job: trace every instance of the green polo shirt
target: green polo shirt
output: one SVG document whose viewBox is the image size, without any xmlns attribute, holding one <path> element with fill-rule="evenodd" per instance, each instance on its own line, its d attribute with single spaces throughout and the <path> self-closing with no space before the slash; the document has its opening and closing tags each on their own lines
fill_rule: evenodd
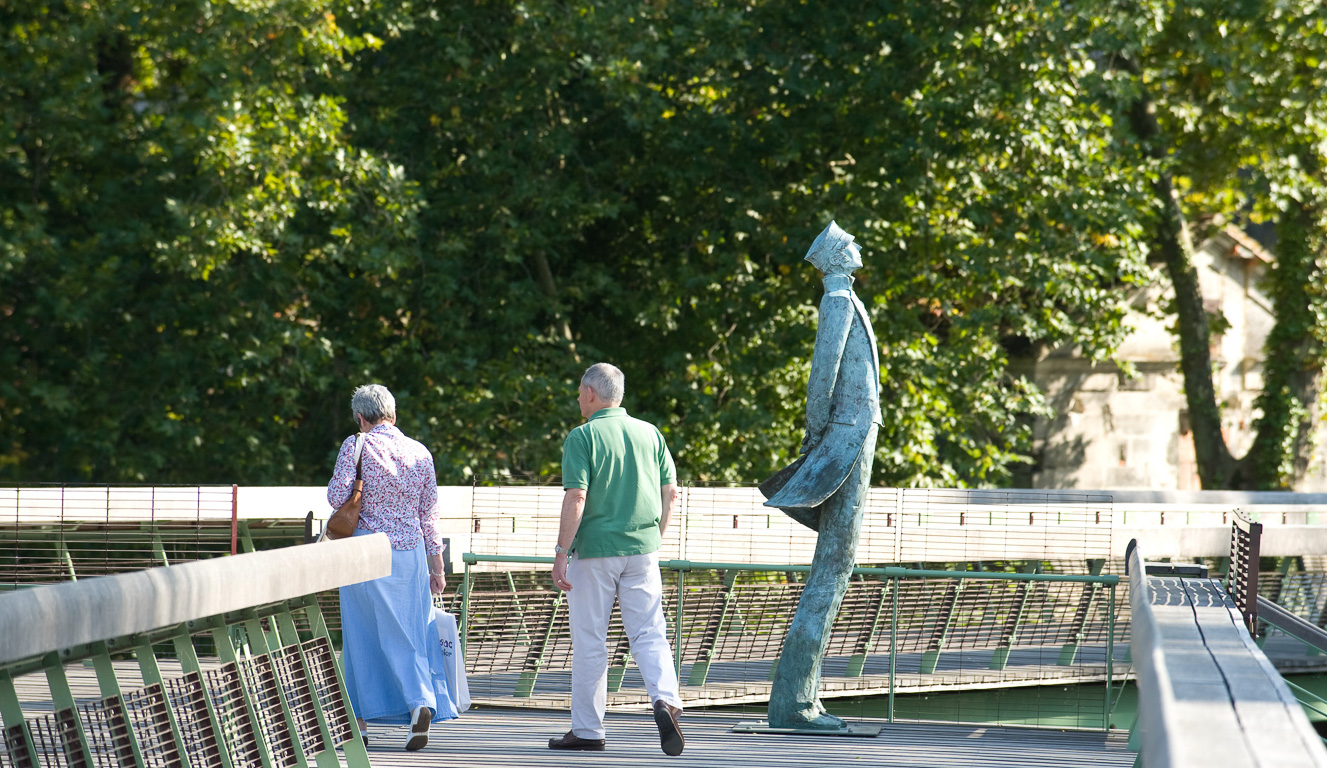
<svg viewBox="0 0 1327 768">
<path fill-rule="evenodd" d="M 623 407 L 600 409 L 584 424 L 572 430 L 564 442 L 562 460 L 564 489 L 585 489 L 586 501 L 581 522 L 571 547 L 578 557 L 587 558 L 645 554 L 657 551 L 661 544 L 659 525 L 662 510 L 660 487 L 677 481 L 674 462 L 658 429 L 650 423 L 629 416 Z"/>
</svg>

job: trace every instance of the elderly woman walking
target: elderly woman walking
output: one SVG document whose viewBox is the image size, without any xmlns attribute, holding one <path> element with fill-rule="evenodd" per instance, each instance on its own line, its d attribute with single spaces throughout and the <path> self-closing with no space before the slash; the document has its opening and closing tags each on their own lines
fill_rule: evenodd
<svg viewBox="0 0 1327 768">
<path fill-rule="evenodd" d="M 334 510 L 349 498 L 355 481 L 357 442 L 363 440 L 359 456 L 363 499 L 356 536 L 379 532 L 388 535 L 393 548 L 392 575 L 339 589 L 346 687 L 361 730 L 366 720 L 384 723 L 407 723 L 411 726 L 404 749 L 415 751 L 427 745 L 430 722 L 456 718 L 457 712 L 448 693 L 444 664 L 430 593 L 441 593 L 446 586 L 441 555 L 443 547 L 436 520 L 437 484 L 433 457 L 424 445 L 404 435 L 396 426 L 395 399 L 382 385 L 365 385 L 353 392 L 351 407 L 362 434 L 345 439 L 328 486 L 327 500 Z"/>
</svg>

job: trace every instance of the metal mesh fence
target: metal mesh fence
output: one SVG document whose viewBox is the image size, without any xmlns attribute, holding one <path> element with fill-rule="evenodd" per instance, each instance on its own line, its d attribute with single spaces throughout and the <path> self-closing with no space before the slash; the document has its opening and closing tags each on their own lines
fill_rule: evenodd
<svg viewBox="0 0 1327 768">
<path fill-rule="evenodd" d="M 231 552 L 232 487 L 114 487 L 29 486 L 25 487 L 0 487 L 0 585 L 17 585 L 52 582 L 117 573 L 216 556 Z"/>
<path fill-rule="evenodd" d="M 856 559 L 862 565 L 916 562 L 971 562 L 997 560 L 1083 559 L 1106 556 L 1111 551 L 1114 519 L 1110 494 L 1062 491 L 871 488 L 866 497 Z M 809 565 L 817 539 L 813 533 L 778 510 L 763 505 L 764 497 L 754 485 L 686 485 L 659 550 L 660 558 L 723 563 Z M 473 491 L 469 551 L 486 555 L 545 556 L 557 534 L 563 488 L 553 485 L 476 487 Z"/>
<path fill-rule="evenodd" d="M 262 655 L 240 661 L 239 667 L 244 688 L 248 693 L 255 712 L 257 729 L 262 734 L 275 766 L 293 766 L 298 763 L 297 748 L 281 708 L 280 691 L 273 660 L 270 656 Z"/>
<path fill-rule="evenodd" d="M 242 680 L 239 663 L 229 662 L 204 674 L 213 709 L 220 727 L 222 740 L 234 768 L 263 768 L 263 763 L 256 736 L 257 730 L 245 704 Z"/>
<path fill-rule="evenodd" d="M 313 689 L 325 718 L 334 743 L 341 744 L 350 740 L 353 736 L 350 724 L 351 718 L 344 703 L 337 681 L 338 673 L 336 667 L 337 662 L 332 649 L 326 638 L 318 637 L 304 643 L 303 647 L 313 681 Z"/>
<path fill-rule="evenodd" d="M 85 749 L 78 733 L 79 725 L 77 712 L 73 709 L 63 709 L 46 716 L 27 721 L 28 728 L 35 754 L 29 754 L 22 744 L 20 735 L 12 741 L 6 736 L 16 765 L 39 765 L 48 768 L 99 768 L 103 766 L 120 765 L 133 766 L 132 751 L 128 755 L 128 762 L 113 763 L 102 760 L 94 762 L 94 754 Z M 121 712 L 120 724 L 123 719 Z"/>
<path fill-rule="evenodd" d="M 16 724 L 4 728 L 3 748 L 0 752 L 0 766 L 7 768 L 35 768 L 34 757 L 28 749 L 25 736 L 26 730 L 24 724 Z"/>
<path fill-rule="evenodd" d="M 0 487 L 0 590 L 100 576 L 216 557 L 238 551 L 288 545 L 304 541 L 303 517 L 235 520 L 236 490 L 233 486 L 110 486 L 25 485 Z"/>
<path fill-rule="evenodd" d="M 296 739 L 299 749 L 305 754 L 313 754 L 322 750 L 321 735 L 315 707 L 314 694 L 310 685 L 303 656 L 299 645 L 292 645 L 274 651 L 270 654 L 277 679 L 294 722 Z"/>
<path fill-rule="evenodd" d="M 190 672 L 182 676 L 165 680 L 166 687 L 178 727 L 191 768 L 225 768 L 221 755 L 221 746 L 207 707 L 207 693 L 201 673 Z"/>
<path fill-rule="evenodd" d="M 130 726 L 137 738 L 140 754 L 145 768 L 176 768 L 182 765 L 180 753 L 174 737 L 167 708 L 167 701 L 160 685 L 155 683 L 124 695 L 124 706 Z"/>
</svg>

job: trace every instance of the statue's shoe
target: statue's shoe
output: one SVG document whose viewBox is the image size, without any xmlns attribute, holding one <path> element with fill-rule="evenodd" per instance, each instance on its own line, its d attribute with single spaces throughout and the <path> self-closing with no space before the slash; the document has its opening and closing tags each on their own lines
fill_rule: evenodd
<svg viewBox="0 0 1327 768">
<path fill-rule="evenodd" d="M 847 726 L 842 719 L 830 714 L 822 712 L 818 714 L 814 708 L 805 711 L 795 713 L 790 717 L 770 718 L 769 723 L 770 727 L 829 732 L 834 732 L 847 730 Z"/>
</svg>

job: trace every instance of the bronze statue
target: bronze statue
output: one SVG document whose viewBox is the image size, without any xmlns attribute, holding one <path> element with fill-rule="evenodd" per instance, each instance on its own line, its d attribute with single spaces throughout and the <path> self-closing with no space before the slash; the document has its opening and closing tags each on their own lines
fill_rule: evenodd
<svg viewBox="0 0 1327 768">
<path fill-rule="evenodd" d="M 882 418 L 879 405 L 880 371 L 876 341 L 867 311 L 852 290 L 852 272 L 861 267 L 860 250 L 853 237 L 831 222 L 813 243 L 805 258 L 822 271 L 825 293 L 820 304 L 819 321 L 807 391 L 806 432 L 800 458 L 761 485 L 768 506 L 776 507 L 819 533 L 810 572 L 782 650 L 771 693 L 768 716 L 769 727 L 825 731 L 846 730 L 843 720 L 824 711 L 818 696 L 822 662 L 831 629 L 853 569 L 863 507 L 870 480 L 876 436 Z"/>
</svg>

